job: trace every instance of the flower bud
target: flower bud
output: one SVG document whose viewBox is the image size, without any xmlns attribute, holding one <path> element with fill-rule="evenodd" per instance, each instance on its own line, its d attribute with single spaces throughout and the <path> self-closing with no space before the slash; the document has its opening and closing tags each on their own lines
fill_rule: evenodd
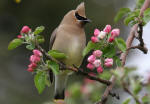
<svg viewBox="0 0 150 104">
<path fill-rule="evenodd" d="M 111 36 L 115 37 L 119 36 L 120 32 L 120 30 L 118 29 L 113 29 L 111 33 Z"/>
<path fill-rule="evenodd" d="M 93 36 L 92 35 L 91 40 L 93 43 L 99 42 L 99 39 L 97 37 Z"/>
<path fill-rule="evenodd" d="M 22 34 L 23 33 L 27 34 L 31 29 L 27 26 L 23 26 L 23 27 L 20 33 Z"/>
<path fill-rule="evenodd" d="M 32 72 L 35 71 L 31 68 L 28 68 L 27 70 L 28 72 Z"/>
<path fill-rule="evenodd" d="M 38 56 L 42 56 L 42 54 L 39 50 L 35 49 L 33 51 L 34 55 Z"/>
<path fill-rule="evenodd" d="M 112 58 L 108 58 L 106 59 L 105 60 L 104 66 L 105 65 L 107 67 L 112 67 L 113 65 L 113 59 Z"/>
<path fill-rule="evenodd" d="M 111 25 L 106 25 L 103 31 L 109 33 L 111 30 Z"/>
<path fill-rule="evenodd" d="M 95 29 L 94 32 L 94 36 L 98 36 L 100 32 L 99 29 Z"/>
<path fill-rule="evenodd" d="M 97 58 L 93 55 L 92 55 L 88 57 L 88 62 L 93 63 L 96 59 Z"/>
<path fill-rule="evenodd" d="M 40 62 L 40 57 L 39 57 L 35 55 L 31 55 L 30 57 L 30 61 L 33 63 L 37 63 Z"/>
<path fill-rule="evenodd" d="M 22 38 L 22 35 L 17 35 L 17 38 L 20 38 L 18 39 Z"/>
<path fill-rule="evenodd" d="M 93 55 L 96 57 L 100 57 L 102 55 L 102 51 L 101 50 L 97 50 L 93 52 Z"/>
<path fill-rule="evenodd" d="M 99 39 L 103 39 L 106 35 L 107 33 L 103 31 L 102 30 L 98 36 Z"/>
<path fill-rule="evenodd" d="M 115 38 L 112 36 L 110 36 L 108 40 L 108 42 L 112 43 L 113 42 Z"/>
<path fill-rule="evenodd" d="M 87 67 L 88 69 L 93 70 L 95 68 L 93 64 L 89 63 L 88 62 Z"/>
<path fill-rule="evenodd" d="M 94 61 L 93 64 L 95 67 L 99 67 L 101 65 L 101 61 L 98 59 Z"/>
<path fill-rule="evenodd" d="M 103 69 L 100 65 L 97 69 L 98 74 L 99 73 L 102 73 L 103 71 Z"/>
<path fill-rule="evenodd" d="M 37 65 L 36 63 L 31 63 L 31 64 L 27 66 L 30 68 L 34 69 L 38 66 Z"/>
</svg>

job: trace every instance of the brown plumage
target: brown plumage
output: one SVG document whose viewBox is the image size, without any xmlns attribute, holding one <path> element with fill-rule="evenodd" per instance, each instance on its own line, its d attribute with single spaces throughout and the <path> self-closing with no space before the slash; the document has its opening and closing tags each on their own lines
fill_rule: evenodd
<svg viewBox="0 0 150 104">
<path fill-rule="evenodd" d="M 60 24 L 54 31 L 51 36 L 50 43 L 50 48 L 54 50 L 57 50 L 64 53 L 69 57 L 66 59 L 60 60 L 62 61 L 67 65 L 71 65 L 69 66 L 75 65 L 79 67 L 81 64 L 83 59 L 82 54 L 83 49 L 85 48 L 86 42 L 86 38 L 84 29 L 84 25 L 90 21 L 86 18 L 85 14 L 85 10 L 84 3 L 82 3 L 74 10 L 72 10 L 67 13 L 62 20 Z M 59 75 L 55 75 L 55 99 L 64 99 L 64 91 L 67 78 L 69 72 L 70 71 L 66 70 L 61 72 L 60 73 Z"/>
</svg>

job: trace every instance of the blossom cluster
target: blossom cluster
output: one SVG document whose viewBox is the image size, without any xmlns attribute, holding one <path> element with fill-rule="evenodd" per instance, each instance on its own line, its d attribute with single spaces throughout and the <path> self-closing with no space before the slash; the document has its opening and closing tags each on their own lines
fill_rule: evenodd
<svg viewBox="0 0 150 104">
<path fill-rule="evenodd" d="M 102 52 L 101 50 L 95 50 L 92 55 L 89 56 L 87 60 L 89 63 L 87 64 L 87 68 L 91 70 L 94 70 L 92 69 L 96 68 L 98 73 L 102 73 L 103 71 L 101 60 Z M 104 62 L 105 67 L 112 67 L 113 65 L 113 59 L 111 58 L 106 58 Z"/>
<path fill-rule="evenodd" d="M 17 38 L 23 38 L 23 34 L 27 34 L 32 30 L 27 26 L 23 26 L 23 27 L 20 32 L 20 35 L 17 36 Z"/>
<path fill-rule="evenodd" d="M 98 30 L 100 29 L 95 29 L 94 32 L 94 36 L 91 37 L 91 41 L 94 43 L 96 43 L 105 38 L 107 34 L 108 36 L 110 32 L 110 35 L 111 33 L 110 37 L 106 40 L 111 43 L 112 42 L 114 41 L 115 37 L 119 36 L 120 32 L 120 30 L 116 28 L 117 29 L 113 29 L 111 32 L 111 27 L 112 29 L 111 25 L 106 25 L 104 29 L 103 30 L 103 31 Z"/>
<path fill-rule="evenodd" d="M 37 66 L 37 65 L 41 60 L 42 54 L 39 50 L 35 49 L 33 51 L 33 55 L 30 56 L 30 65 L 29 63 L 27 71 L 31 72 L 35 71 L 34 70 Z"/>
</svg>

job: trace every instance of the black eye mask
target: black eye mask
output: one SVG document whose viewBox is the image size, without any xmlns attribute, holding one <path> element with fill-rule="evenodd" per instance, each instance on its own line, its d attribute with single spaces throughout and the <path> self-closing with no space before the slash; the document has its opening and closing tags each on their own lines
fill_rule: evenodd
<svg viewBox="0 0 150 104">
<path fill-rule="evenodd" d="M 87 20 L 87 18 L 80 16 L 76 11 L 75 16 L 78 20 L 83 20 L 81 21 Z"/>
</svg>

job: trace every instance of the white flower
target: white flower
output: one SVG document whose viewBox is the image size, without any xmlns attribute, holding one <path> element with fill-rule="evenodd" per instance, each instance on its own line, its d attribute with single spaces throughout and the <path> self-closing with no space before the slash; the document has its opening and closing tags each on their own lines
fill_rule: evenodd
<svg viewBox="0 0 150 104">
<path fill-rule="evenodd" d="M 106 37 L 107 32 L 101 31 L 99 35 L 98 34 L 98 38 L 103 39 L 104 39 L 105 35 Z"/>
</svg>

